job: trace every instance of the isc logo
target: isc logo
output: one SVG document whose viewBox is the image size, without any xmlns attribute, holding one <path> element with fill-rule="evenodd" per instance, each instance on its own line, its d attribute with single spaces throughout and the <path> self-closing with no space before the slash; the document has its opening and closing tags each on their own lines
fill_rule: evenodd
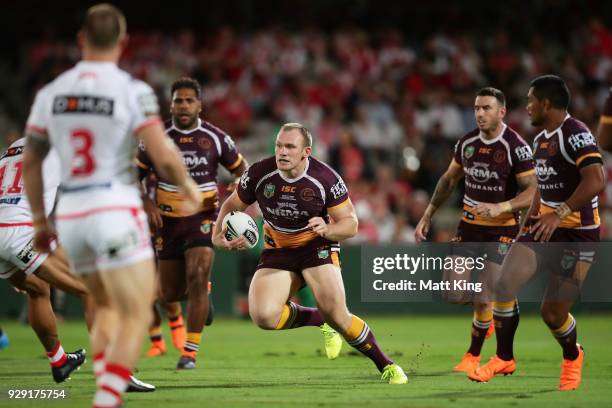
<svg viewBox="0 0 612 408">
<path fill-rule="evenodd" d="M 283 187 L 282 185 L 281 191 L 285 193 L 295 193 L 296 191 L 296 187 L 294 186 L 288 186 L 284 185 Z"/>
<path fill-rule="evenodd" d="M 193 143 L 193 137 L 182 137 L 179 139 L 179 143 Z"/>
<path fill-rule="evenodd" d="M 490 154 L 492 149 L 490 148 L 481 147 L 479 150 L 479 153 L 482 154 Z"/>
</svg>

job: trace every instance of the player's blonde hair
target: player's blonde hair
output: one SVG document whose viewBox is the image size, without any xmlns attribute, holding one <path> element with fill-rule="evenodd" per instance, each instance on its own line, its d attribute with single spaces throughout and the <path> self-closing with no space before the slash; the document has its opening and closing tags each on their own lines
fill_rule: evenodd
<svg viewBox="0 0 612 408">
<path fill-rule="evenodd" d="M 304 125 L 294 122 L 290 122 L 292 123 L 287 123 L 283 124 L 279 132 L 280 133 L 286 131 L 294 130 L 298 130 L 302 136 L 304 143 L 304 147 L 312 147 L 313 141 L 312 135 L 308 129 Z"/>
<path fill-rule="evenodd" d="M 124 15 L 116 6 L 106 3 L 102 3 L 97 5 L 90 7 L 87 12 L 82 28 L 82 32 L 84 33 L 87 43 L 92 47 L 103 50 L 111 48 L 117 44 L 126 34 L 127 26 L 126 20 Z"/>
</svg>

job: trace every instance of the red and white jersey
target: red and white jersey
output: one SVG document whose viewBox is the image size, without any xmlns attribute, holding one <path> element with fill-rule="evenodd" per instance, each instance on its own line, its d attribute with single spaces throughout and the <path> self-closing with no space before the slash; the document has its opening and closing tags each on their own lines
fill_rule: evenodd
<svg viewBox="0 0 612 408">
<path fill-rule="evenodd" d="M 25 145 L 25 138 L 21 138 L 16 141 L 4 152 L 0 156 L 0 225 L 16 224 L 21 225 L 31 225 L 32 220 L 30 207 L 25 192 L 22 179 L 23 169 L 23 153 Z M 52 211 L 57 191 L 60 181 L 60 167 L 59 158 L 55 150 L 51 149 L 43 163 L 44 184 L 44 198 L 47 215 Z"/>
<path fill-rule="evenodd" d="M 81 61 L 74 67 L 61 75 L 38 92 L 27 123 L 27 132 L 47 135 L 59 155 L 61 164 L 61 180 L 62 188 L 73 189 L 106 183 L 135 184 L 136 179 L 133 163 L 137 142 L 133 135 L 144 127 L 159 121 L 159 108 L 156 96 L 150 86 L 141 81 L 135 79 L 112 63 L 108 62 Z"/>
</svg>

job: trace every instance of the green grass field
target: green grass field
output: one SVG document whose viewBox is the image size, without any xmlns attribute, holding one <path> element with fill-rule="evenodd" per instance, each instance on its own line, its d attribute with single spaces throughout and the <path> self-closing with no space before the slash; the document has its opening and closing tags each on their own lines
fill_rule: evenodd
<svg viewBox="0 0 612 408">
<path fill-rule="evenodd" d="M 542 322 L 535 316 L 522 317 L 515 348 L 519 368 L 513 376 L 495 378 L 488 384 L 471 383 L 463 374 L 450 372 L 467 347 L 470 317 L 465 318 L 437 316 L 371 317 L 367 319 L 382 346 L 409 374 L 409 385 L 392 386 L 380 382 L 378 373 L 370 362 L 345 345 L 341 356 L 336 361 L 328 361 L 322 353 L 322 339 L 317 329 L 305 328 L 282 332 L 267 332 L 258 329 L 249 322 L 230 319 L 218 319 L 211 328 L 206 327 L 197 370 L 185 372 L 174 371 L 179 352 L 172 350 L 164 356 L 140 361 L 138 377 L 159 386 L 157 392 L 146 394 L 129 394 L 126 399 L 127 407 L 294 407 L 477 407 L 481 406 L 586 407 L 612 407 L 612 315 L 578 316 L 579 337 L 584 344 L 586 356 L 582 387 L 578 392 L 556 392 L 560 362 L 560 349 Z M 0 406 L 21 407 L 88 407 L 94 390 L 94 381 L 89 360 L 66 384 L 57 387 L 52 381 L 48 365 L 30 327 L 3 322 L 2 326 L 10 334 L 11 348 L 0 352 Z M 69 394 L 68 400 L 55 402 L 38 401 L 22 402 L 7 399 L 5 391 L 10 388 L 65 388 Z M 87 344 L 85 325 L 80 322 L 68 322 L 59 327 L 64 346 L 68 351 Z M 487 359 L 494 351 L 494 338 L 485 344 L 483 358 Z"/>
</svg>

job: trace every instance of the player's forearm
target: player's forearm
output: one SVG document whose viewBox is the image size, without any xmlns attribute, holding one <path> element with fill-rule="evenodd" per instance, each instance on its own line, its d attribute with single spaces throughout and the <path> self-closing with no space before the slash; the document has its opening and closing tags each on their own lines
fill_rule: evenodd
<svg viewBox="0 0 612 408">
<path fill-rule="evenodd" d="M 239 199 L 236 192 L 233 192 L 225 201 L 220 208 L 218 216 L 216 221 L 213 227 L 213 237 L 219 234 L 223 228 L 222 223 L 226 215 L 232 211 L 244 211 L 248 206 Z"/>
<path fill-rule="evenodd" d="M 612 123 L 600 123 L 598 130 L 598 142 L 601 148 L 612 152 Z"/>
<path fill-rule="evenodd" d="M 44 188 L 42 172 L 42 162 L 29 159 L 27 151 L 24 155 L 23 176 L 26 194 L 30 205 L 33 221 L 38 221 L 45 218 L 46 214 L 44 204 Z"/>
<path fill-rule="evenodd" d="M 521 230 L 525 225 L 526 223 L 532 216 L 537 214 L 539 210 L 540 204 L 540 194 L 538 189 L 536 187 L 531 204 L 524 218 L 521 223 Z"/>
<path fill-rule="evenodd" d="M 457 182 L 446 174 L 444 174 L 437 183 L 436 187 L 429 204 L 425 211 L 424 216 L 431 218 L 438 208 L 443 205 L 451 194 L 455 187 Z"/>
<path fill-rule="evenodd" d="M 605 180 L 601 166 L 596 165 L 597 169 L 593 168 L 593 171 L 589 172 L 587 177 L 583 176 L 575 191 L 565 203 L 572 211 L 575 211 L 590 203 L 595 196 L 602 192 L 605 186 Z"/>
<path fill-rule="evenodd" d="M 532 204 L 534 195 L 537 189 L 537 185 L 532 185 L 520 193 L 512 199 L 508 201 L 509 207 L 506 212 L 515 212 L 527 208 Z"/>
<path fill-rule="evenodd" d="M 356 217 L 347 217 L 339 220 L 332 224 L 328 224 L 328 231 L 326 235 L 325 233 L 325 238 L 334 241 L 342 241 L 351 238 L 357 234 L 358 228 L 358 222 Z"/>
</svg>

